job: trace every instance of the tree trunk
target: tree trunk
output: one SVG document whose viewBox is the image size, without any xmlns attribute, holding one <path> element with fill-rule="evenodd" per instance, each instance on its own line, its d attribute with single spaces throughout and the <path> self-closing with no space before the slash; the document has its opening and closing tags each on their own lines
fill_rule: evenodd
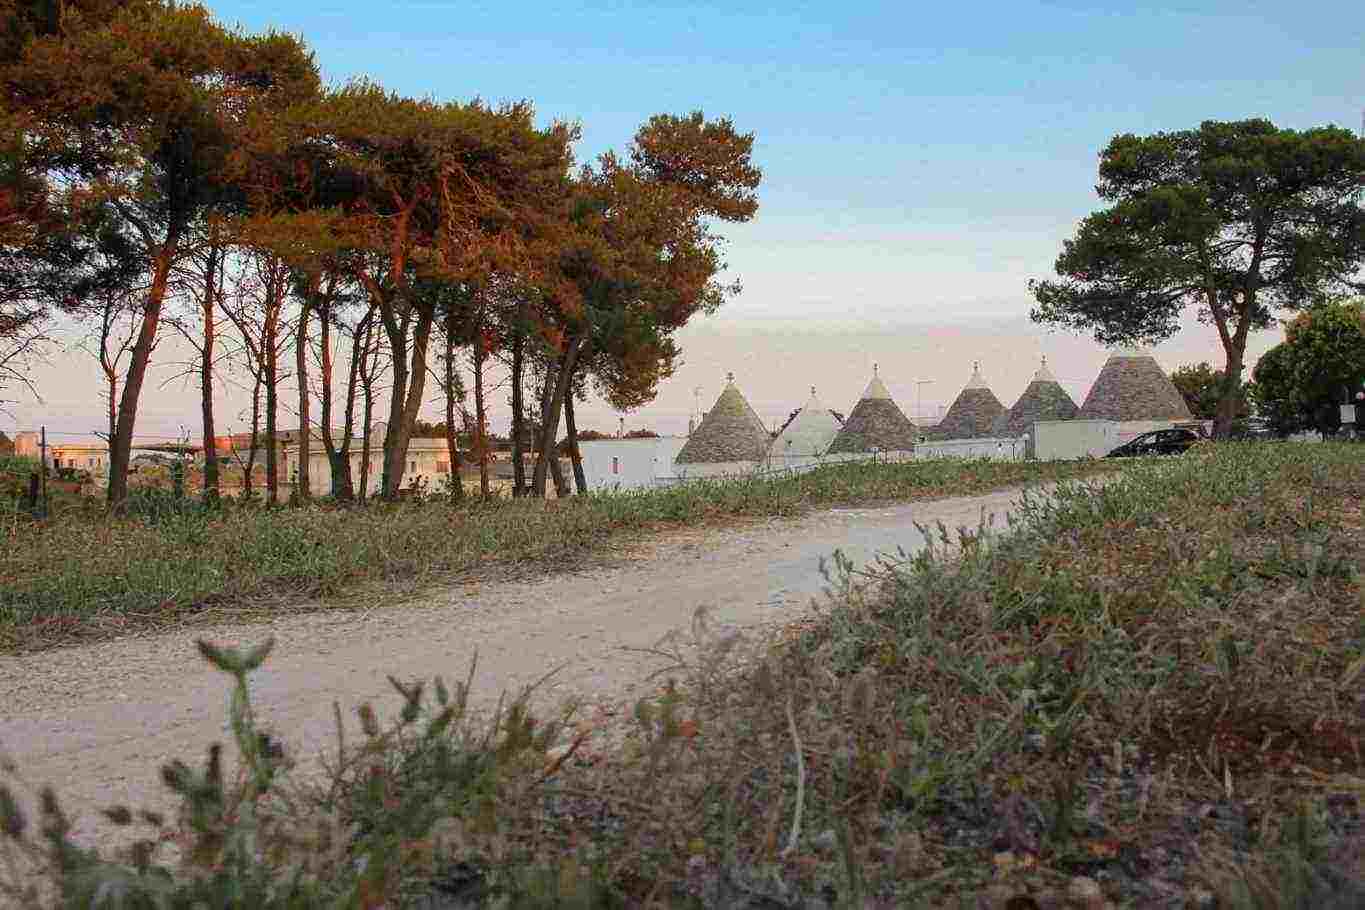
<svg viewBox="0 0 1365 910">
<path fill-rule="evenodd" d="M 511 452 L 513 475 L 513 497 L 525 496 L 525 472 L 523 442 L 525 427 L 523 377 L 524 365 L 525 333 L 521 324 L 515 327 L 512 341 L 511 392 L 512 417 L 511 422 Z"/>
<path fill-rule="evenodd" d="M 1229 351 L 1214 419 L 1213 437 L 1220 440 L 1229 438 L 1235 421 L 1239 394 L 1241 374 L 1244 368 L 1243 361 L 1244 354 L 1240 351 L 1235 352 Z"/>
<path fill-rule="evenodd" d="M 203 497 L 206 504 L 216 503 L 220 497 L 220 483 L 218 459 L 215 442 L 216 432 L 213 402 L 213 361 L 215 341 L 215 305 L 216 275 L 222 250 L 217 243 L 211 243 L 208 251 L 203 296 L 203 339 L 200 350 L 201 396 L 201 410 L 204 453 Z"/>
<path fill-rule="evenodd" d="M 108 386 L 108 440 L 111 448 L 116 431 L 117 409 L 117 372 L 112 370 L 105 373 Z"/>
<path fill-rule="evenodd" d="M 561 463 L 556 452 L 555 457 L 549 463 L 550 476 L 555 488 L 557 498 L 561 499 L 566 498 L 569 494 L 569 490 L 567 480 L 564 475 Z"/>
<path fill-rule="evenodd" d="M 320 434 L 328 461 L 330 478 L 329 493 L 334 500 L 342 501 L 348 498 L 341 494 L 343 483 L 343 465 L 348 466 L 343 459 L 345 454 L 339 451 L 332 433 L 333 415 L 333 402 L 332 387 L 334 371 L 331 344 L 331 326 L 332 314 L 329 294 L 328 300 L 319 308 L 319 366 L 320 400 Z M 349 441 L 343 437 L 343 447 Z"/>
<path fill-rule="evenodd" d="M 381 475 L 380 494 L 383 499 L 396 499 L 405 469 L 405 452 L 401 458 L 394 458 L 396 435 L 400 428 L 404 406 L 404 393 L 407 384 L 408 370 L 407 356 L 409 323 L 406 316 L 401 323 L 392 318 L 391 310 L 380 309 L 385 313 L 384 324 L 390 347 L 389 354 L 393 372 L 393 377 L 390 391 L 389 414 L 383 444 L 383 465 Z"/>
<path fill-rule="evenodd" d="M 453 499 L 462 501 L 465 496 L 461 473 L 461 455 L 458 442 L 458 432 L 455 424 L 456 376 L 455 360 L 456 316 L 454 308 L 449 308 L 446 315 L 445 330 L 444 374 L 445 412 L 445 437 L 448 458 L 450 491 Z"/>
<path fill-rule="evenodd" d="M 552 365 L 547 367 L 543 383 L 540 389 L 540 423 L 537 429 L 536 448 L 536 456 L 531 479 L 531 494 L 543 499 L 546 494 L 546 481 L 553 452 L 554 429 L 550 429 L 549 415 L 551 411 L 557 386 L 556 377 Z M 546 443 L 547 429 L 550 441 Z"/>
<path fill-rule="evenodd" d="M 131 360 L 119 407 L 114 434 L 111 440 L 111 458 L 108 497 L 109 506 L 117 508 L 123 504 L 128 494 L 128 474 L 131 457 L 131 445 L 140 393 L 156 338 L 174 252 L 178 243 L 178 231 L 173 228 L 167 235 L 153 262 L 152 280 L 145 303 L 138 337 L 132 351 Z"/>
<path fill-rule="evenodd" d="M 1220 440 L 1229 438 L 1236 416 L 1239 384 L 1244 367 L 1246 347 L 1251 321 L 1247 316 L 1243 315 L 1239 320 L 1236 330 L 1230 335 L 1224 334 L 1226 361 L 1222 386 L 1215 414 L 1213 437 Z"/>
<path fill-rule="evenodd" d="M 253 478 L 259 436 L 260 418 L 260 399 L 262 384 L 262 374 L 258 369 L 254 374 L 254 381 L 252 397 L 252 412 L 250 428 L 250 438 L 247 461 L 244 468 L 243 485 L 244 495 L 248 502 L 252 500 L 254 491 Z"/>
<path fill-rule="evenodd" d="M 332 388 L 334 364 L 331 342 L 332 312 L 334 301 L 334 284 L 329 283 L 324 308 L 320 313 L 321 433 L 331 471 L 330 493 L 336 501 L 349 502 L 354 500 L 355 494 L 350 459 L 350 451 L 354 436 L 354 413 L 357 390 L 358 369 L 362 352 L 361 333 L 367 331 L 374 311 L 370 310 L 356 327 L 350 354 L 342 440 L 339 447 L 332 433 L 333 413 L 333 399 Z"/>
<path fill-rule="evenodd" d="M 570 379 L 586 339 L 586 333 L 574 336 L 561 358 L 553 384 L 547 379 L 542 403 L 541 448 L 533 476 L 533 494 L 543 498 L 546 492 L 547 473 L 552 471 L 556 476 L 557 495 L 566 495 L 567 490 L 562 481 L 562 473 L 559 469 L 555 449 L 555 439 L 558 429 L 559 417 Z"/>
<path fill-rule="evenodd" d="M 586 495 L 588 489 L 578 445 L 572 390 L 565 396 L 564 405 L 566 428 L 570 455 L 576 490 L 579 495 Z"/>
<path fill-rule="evenodd" d="M 393 352 L 394 374 L 390 408 L 390 423 L 386 433 L 385 454 L 384 495 L 386 499 L 396 499 L 399 494 L 413 428 L 422 404 L 427 368 L 427 353 L 435 314 L 431 308 L 424 308 L 419 315 L 412 337 L 410 363 L 403 358 L 396 346 Z"/>
<path fill-rule="evenodd" d="M 373 323 L 366 325 L 358 368 L 362 383 L 364 404 L 363 411 L 363 428 L 358 498 L 363 503 L 368 497 L 373 434 L 372 429 L 374 398 L 374 369 L 373 362 L 377 362 L 377 349 L 374 353 L 374 361 L 371 360 L 371 345 L 373 341 Z"/>
<path fill-rule="evenodd" d="M 487 353 L 484 336 L 480 333 L 475 336 L 474 347 L 474 363 L 475 407 L 476 416 L 474 448 L 479 461 L 480 485 L 481 495 L 486 498 L 491 495 L 491 486 L 489 474 L 489 458 L 487 436 L 487 427 L 483 377 Z"/>
<path fill-rule="evenodd" d="M 311 477 L 310 464 L 311 454 L 310 397 L 307 365 L 309 316 L 312 308 L 309 300 L 305 298 L 301 304 L 295 336 L 296 377 L 299 403 L 298 407 L 299 427 L 297 480 L 295 490 L 300 502 L 307 502 L 311 497 Z"/>
<path fill-rule="evenodd" d="M 282 298 L 282 289 L 279 285 L 279 275 L 275 276 L 269 284 L 266 303 L 267 311 L 263 325 L 261 349 L 265 390 L 266 497 L 268 505 L 276 505 L 278 501 L 278 443 L 277 439 L 278 387 L 278 323 L 279 307 L 275 305 L 278 295 Z"/>
</svg>

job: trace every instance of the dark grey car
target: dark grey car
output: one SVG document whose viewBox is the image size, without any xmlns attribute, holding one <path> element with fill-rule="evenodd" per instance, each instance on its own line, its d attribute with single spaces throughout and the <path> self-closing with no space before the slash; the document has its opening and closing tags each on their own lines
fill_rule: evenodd
<svg viewBox="0 0 1365 910">
<path fill-rule="evenodd" d="M 1192 429 L 1184 428 L 1173 428 L 1152 431 L 1138 436 L 1108 453 L 1105 457 L 1114 458 L 1182 454 L 1202 439 L 1201 435 Z"/>
</svg>

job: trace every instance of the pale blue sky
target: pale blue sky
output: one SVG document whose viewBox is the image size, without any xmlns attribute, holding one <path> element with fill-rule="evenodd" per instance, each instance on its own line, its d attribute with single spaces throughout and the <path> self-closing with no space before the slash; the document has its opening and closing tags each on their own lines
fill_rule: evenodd
<svg viewBox="0 0 1365 910">
<path fill-rule="evenodd" d="M 925 403 L 951 401 L 980 355 L 1007 406 L 1023 388 L 1040 352 L 1049 349 L 1082 398 L 1105 354 L 1085 339 L 1047 335 L 1027 324 L 1027 279 L 1047 275 L 1062 241 L 1094 206 L 1096 154 L 1115 133 L 1186 129 L 1204 120 L 1264 116 L 1291 128 L 1333 123 L 1358 129 L 1365 100 L 1365 13 L 1354 2 L 1089 4 L 1032 2 L 923 5 L 863 2 L 820 3 L 478 2 L 224 2 L 208 4 L 223 21 L 297 32 L 315 49 L 325 78 L 336 83 L 361 73 L 398 92 L 446 99 L 533 100 L 541 116 L 581 122 L 580 159 L 627 145 L 636 127 L 653 113 L 705 109 L 757 134 L 755 157 L 766 173 L 756 221 L 730 230 L 729 263 L 746 291 L 719 316 L 683 333 L 687 362 L 653 405 L 628 421 L 682 430 L 698 384 L 714 399 L 723 369 L 735 369 L 747 394 L 782 413 L 803 401 L 802 389 L 787 390 L 792 367 L 754 354 L 756 344 L 789 334 L 815 335 L 799 344 L 801 385 L 822 384 L 833 407 L 861 389 L 873 355 L 836 339 L 882 338 L 889 354 L 914 352 L 913 364 L 883 366 L 894 394 L 918 377 L 937 379 L 923 390 Z M 1167 369 L 1192 360 L 1222 361 L 1213 335 L 1197 326 L 1157 352 Z M 88 388 L 24 410 L 20 425 L 47 413 L 83 430 Z M 171 420 L 195 426 L 193 406 L 179 419 L 179 392 L 149 388 L 149 395 L 174 396 L 144 409 L 147 432 L 169 432 Z M 615 424 L 608 411 L 589 406 L 588 419 Z M 1272 333 L 1252 342 L 1255 355 L 1276 341 Z"/>
</svg>

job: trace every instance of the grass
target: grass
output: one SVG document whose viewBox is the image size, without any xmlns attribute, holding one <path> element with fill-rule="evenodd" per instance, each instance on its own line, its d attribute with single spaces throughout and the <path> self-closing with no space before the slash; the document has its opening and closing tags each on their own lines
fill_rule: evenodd
<svg viewBox="0 0 1365 910">
<path fill-rule="evenodd" d="M 701 907 L 821 905 L 843 907 L 1357 907 L 1365 903 L 1365 589 L 1365 460 L 1356 444 L 1244 444 L 1211 445 L 1183 458 L 1138 463 L 1109 485 L 1064 484 L 1053 497 L 1032 497 L 1005 533 L 936 530 L 933 547 L 858 570 L 834 556 L 825 610 L 777 639 L 747 639 L 710 629 L 702 613 L 689 631 L 661 644 L 657 694 L 639 701 L 622 726 L 568 715 L 537 724 L 526 692 L 481 726 L 467 716 L 468 685 L 394 680 L 400 710 L 387 727 L 364 705 L 355 734 L 338 714 L 339 743 L 325 786 L 289 786 L 288 764 L 251 723 L 245 673 L 261 656 L 205 651 L 234 681 L 234 727 L 247 774 L 226 784 L 215 756 L 200 773 L 175 764 L 164 775 L 186 801 L 181 823 L 142 819 L 150 839 L 178 836 L 190 862 L 173 870 L 149 845 L 123 859 L 72 854 L 55 800 L 40 799 L 41 834 L 27 834 L 14 789 L 0 788 L 0 855 L 27 855 L 80 907 L 83 894 L 164 892 L 222 907 L 418 906 L 435 895 L 504 907 Z"/>
<path fill-rule="evenodd" d="M 443 500 L 352 508 L 329 506 L 268 510 L 258 506 L 230 504 L 212 511 L 151 489 L 136 491 L 129 517 L 110 517 L 96 504 L 57 506 L 50 521 L 30 522 L 12 498 L 0 514 L 0 534 L 8 538 L 0 552 L 0 651 L 30 650 L 152 627 L 168 627 L 198 616 L 247 615 L 349 603 L 349 595 L 382 586 L 381 596 L 392 596 L 450 576 L 489 568 L 555 565 L 601 553 L 625 537 L 657 529 L 737 517 L 742 519 L 791 516 L 822 506 L 972 494 L 1015 484 L 1069 478 L 1112 467 L 1103 463 L 1013 463 L 944 461 L 901 464 L 842 464 L 791 477 L 690 483 L 676 488 L 578 497 L 556 502 L 502 499 L 454 504 Z"/>
</svg>

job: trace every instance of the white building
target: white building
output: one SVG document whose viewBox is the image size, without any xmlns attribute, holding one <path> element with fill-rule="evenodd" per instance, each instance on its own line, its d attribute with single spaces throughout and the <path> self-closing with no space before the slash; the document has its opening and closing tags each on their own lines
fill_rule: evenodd
<svg viewBox="0 0 1365 910">
<path fill-rule="evenodd" d="M 680 479 L 733 476 L 752 473 L 767 461 L 771 438 L 761 420 L 739 390 L 732 373 L 727 375 L 727 384 L 700 424 L 686 441 L 674 459 L 675 476 Z"/>
<path fill-rule="evenodd" d="M 400 487 L 406 489 L 416 481 L 423 485 L 428 493 L 444 492 L 450 475 L 450 461 L 448 448 L 444 438 L 411 438 Z M 314 433 L 310 441 L 309 462 L 309 489 L 313 496 L 330 495 L 332 487 L 331 464 L 320 435 Z M 372 495 L 380 491 L 383 473 L 383 435 L 381 426 L 372 437 L 368 474 L 366 484 L 367 494 Z M 285 473 L 283 482 L 292 484 L 298 475 L 299 459 L 299 443 L 295 440 L 282 445 Z M 360 486 L 363 439 L 355 437 L 350 446 L 351 478 L 358 494 Z"/>
<path fill-rule="evenodd" d="M 646 489 L 676 477 L 674 465 L 676 457 L 687 441 L 687 437 L 667 436 L 650 438 L 621 438 L 580 441 L 578 447 L 588 488 L 592 491 Z"/>
<path fill-rule="evenodd" d="M 842 425 L 841 421 L 818 400 L 815 387 L 811 387 L 811 398 L 781 430 L 769 449 L 769 462 L 774 467 L 782 467 L 788 462 L 823 457 L 828 452 Z"/>
</svg>

